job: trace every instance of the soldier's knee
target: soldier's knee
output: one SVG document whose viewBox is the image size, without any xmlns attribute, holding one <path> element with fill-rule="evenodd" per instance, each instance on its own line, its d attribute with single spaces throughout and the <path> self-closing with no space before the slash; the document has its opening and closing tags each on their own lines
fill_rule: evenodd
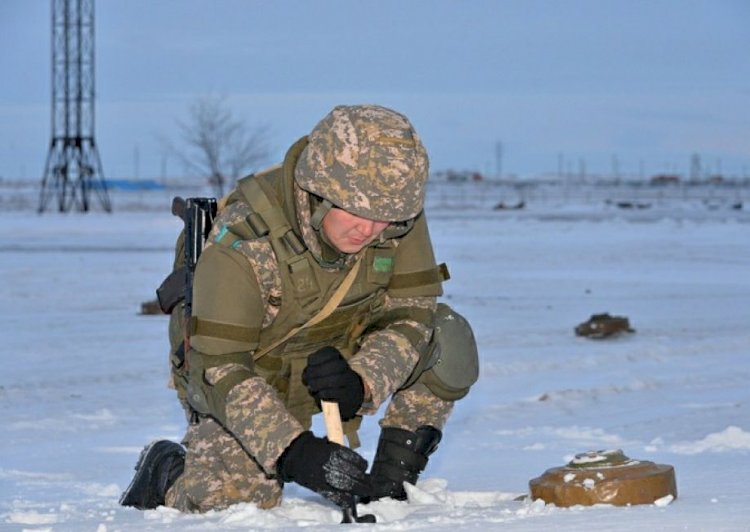
<svg viewBox="0 0 750 532">
<path fill-rule="evenodd" d="M 436 312 L 432 348 L 424 361 L 419 363 L 412 382 L 420 382 L 439 398 L 448 401 L 453 401 L 463 398 L 478 379 L 479 369 L 478 352 L 475 338 L 470 325 L 466 319 L 446 304 L 439 303 Z"/>
</svg>

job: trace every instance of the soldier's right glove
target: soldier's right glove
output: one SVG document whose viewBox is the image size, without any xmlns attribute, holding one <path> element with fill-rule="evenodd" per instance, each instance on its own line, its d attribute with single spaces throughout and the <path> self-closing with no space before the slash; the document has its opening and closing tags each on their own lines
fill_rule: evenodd
<svg viewBox="0 0 750 532">
<path fill-rule="evenodd" d="M 307 364 L 302 374 L 302 380 L 320 407 L 320 401 L 333 401 L 339 404 L 341 418 L 345 421 L 353 418 L 362 405 L 364 398 L 364 386 L 361 378 L 349 365 L 347 361 L 335 347 L 326 346 L 311 354 L 308 358 Z"/>
<path fill-rule="evenodd" d="M 282 479 L 286 482 L 293 481 L 320 494 L 340 506 L 349 505 L 353 496 L 367 498 L 372 494 L 370 478 L 366 473 L 367 461 L 357 453 L 346 447 L 330 442 L 326 439 L 314 436 L 309 430 L 299 435 L 286 449 L 277 462 L 277 469 Z"/>
</svg>

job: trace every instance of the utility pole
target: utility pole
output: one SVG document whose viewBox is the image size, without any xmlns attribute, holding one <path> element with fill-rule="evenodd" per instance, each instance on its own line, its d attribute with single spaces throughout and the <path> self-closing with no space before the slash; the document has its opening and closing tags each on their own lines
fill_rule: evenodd
<svg viewBox="0 0 750 532">
<path fill-rule="evenodd" d="M 495 147 L 496 171 L 498 179 L 502 179 L 502 169 L 503 149 L 503 145 L 501 141 L 497 141 Z"/>
<path fill-rule="evenodd" d="M 692 182 L 696 182 L 699 181 L 702 175 L 702 168 L 700 154 L 695 153 L 691 156 L 690 169 L 690 175 L 689 177 Z"/>
<path fill-rule="evenodd" d="M 617 154 L 612 155 L 612 170 L 613 176 L 616 181 L 619 181 L 620 175 L 619 164 L 619 160 Z"/>
<path fill-rule="evenodd" d="M 90 197 L 93 191 L 105 212 L 112 212 L 103 173 L 102 166 L 94 137 L 94 0 L 51 0 L 52 16 L 52 135 L 42 180 L 38 212 L 44 212 L 51 198 L 56 195 L 58 212 L 67 212 L 75 207 L 80 212 L 90 211 Z"/>
</svg>

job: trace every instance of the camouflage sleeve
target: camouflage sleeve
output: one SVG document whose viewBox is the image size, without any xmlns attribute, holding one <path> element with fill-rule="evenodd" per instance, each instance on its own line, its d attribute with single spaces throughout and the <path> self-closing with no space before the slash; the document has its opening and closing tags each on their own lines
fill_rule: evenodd
<svg viewBox="0 0 750 532">
<path fill-rule="evenodd" d="M 425 214 L 417 216 L 414 227 L 403 237 L 395 241 L 396 249 L 393 274 L 386 295 L 383 319 L 377 324 L 378 328 L 363 338 L 359 352 L 351 359 L 350 365 L 362 378 L 370 393 L 360 413 L 365 414 L 374 413 L 382 402 L 399 389 L 412 373 L 421 356 L 426 353 L 432 334 L 432 324 L 436 303 L 436 297 L 442 295 L 442 285 L 436 276 L 437 268 Z"/>
<path fill-rule="evenodd" d="M 361 377 L 370 393 L 360 412 L 362 414 L 373 414 L 383 402 L 403 385 L 411 374 L 427 346 L 432 335 L 432 327 L 414 319 L 404 318 L 386 323 L 383 328 L 375 330 L 364 337 L 359 351 L 350 361 L 350 365 Z M 386 313 L 395 310 L 405 310 L 404 315 L 408 316 L 412 309 L 421 309 L 434 312 L 436 305 L 436 297 L 393 298 L 386 296 L 385 309 Z"/>
<path fill-rule="evenodd" d="M 262 327 L 268 326 L 273 320 L 278 312 L 278 305 L 269 305 L 268 301 L 281 299 L 281 280 L 278 270 L 278 263 L 270 243 L 265 239 L 246 239 L 235 242 L 233 250 L 242 256 L 250 267 L 251 275 L 255 277 L 256 285 L 259 291 L 263 314 Z M 207 249 L 213 245 L 226 229 L 242 222 L 250 213 L 250 208 L 246 203 L 239 201 L 229 205 L 221 212 L 214 225 L 207 241 Z"/>
<path fill-rule="evenodd" d="M 257 334 L 269 318 L 267 300 L 274 294 L 275 280 L 271 266 L 269 244 L 243 241 L 240 245 L 230 248 L 214 244 L 207 247 L 200 259 L 196 272 L 194 288 L 193 315 L 203 327 L 196 330 L 191 338 L 192 348 L 188 354 L 190 364 L 189 379 L 193 387 L 203 390 L 207 412 L 224 426 L 269 475 L 275 474 L 275 461 L 286 446 L 302 432 L 302 428 L 277 397 L 275 390 L 255 373 L 252 355 L 257 345 Z M 222 337 L 226 331 L 230 331 L 232 338 Z"/>
<path fill-rule="evenodd" d="M 238 440 L 246 451 L 251 455 L 267 474 L 274 476 L 277 459 L 293 440 L 303 432 L 303 428 L 297 420 L 289 414 L 284 405 L 278 398 L 274 389 L 261 378 L 257 377 L 245 381 L 233 387 L 227 396 L 226 419 L 226 426 Z"/>
<path fill-rule="evenodd" d="M 262 377 L 245 374 L 239 381 L 221 392 L 221 405 L 212 409 L 211 415 L 235 437 L 245 450 L 261 467 L 269 475 L 274 475 L 277 460 L 287 446 L 304 430 L 300 423 L 291 415 L 278 397 L 275 390 Z M 230 379 L 244 369 L 239 365 L 229 363 L 206 369 L 204 379 L 209 387 L 222 388 L 222 379 Z"/>
</svg>

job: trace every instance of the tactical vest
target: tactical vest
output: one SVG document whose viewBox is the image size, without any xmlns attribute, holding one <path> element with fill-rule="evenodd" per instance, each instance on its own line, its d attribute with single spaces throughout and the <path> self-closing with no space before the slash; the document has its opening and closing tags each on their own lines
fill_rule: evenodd
<svg viewBox="0 0 750 532">
<path fill-rule="evenodd" d="M 349 269 L 323 268 L 292 229 L 271 185 L 263 175 L 241 179 L 237 185 L 242 197 L 236 197 L 228 201 L 244 200 L 249 206 L 251 213 L 241 222 L 229 227 L 222 225 L 213 243 L 234 249 L 243 239 L 267 239 L 277 259 L 282 288 L 280 301 L 277 315 L 268 327 L 251 333 L 257 336 L 250 342 L 257 345 L 254 358 L 255 372 L 273 386 L 289 411 L 307 430 L 311 427 L 311 417 L 320 410 L 302 382 L 301 375 L 309 355 L 324 346 L 336 346 L 348 360 L 358 349 L 358 342 L 362 335 L 382 317 L 386 290 L 392 277 L 395 247 L 392 241 L 369 246 L 360 252 L 362 263 L 350 289 L 339 306 L 323 320 L 298 332 L 288 340 L 273 348 L 290 331 L 306 323 L 318 313 L 338 288 Z M 361 421 L 359 416 L 343 425 L 351 446 L 358 447 L 356 431 Z M 190 327 L 193 335 L 200 329 L 200 334 L 217 335 L 221 333 L 210 331 L 211 326 L 194 317 Z"/>
</svg>

